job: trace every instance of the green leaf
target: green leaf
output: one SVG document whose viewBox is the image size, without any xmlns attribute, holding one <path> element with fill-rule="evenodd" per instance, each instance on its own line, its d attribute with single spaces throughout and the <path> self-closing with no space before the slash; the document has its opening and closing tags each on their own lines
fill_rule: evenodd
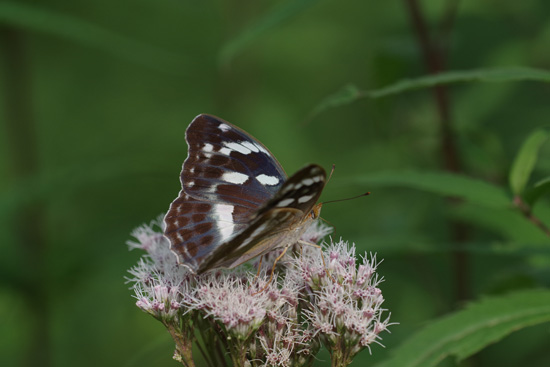
<svg viewBox="0 0 550 367">
<path fill-rule="evenodd" d="M 532 246 L 547 247 L 550 249 L 548 236 L 523 215 L 519 210 L 502 210 L 502 208 L 493 208 L 485 206 L 481 207 L 468 202 L 455 206 L 449 206 L 445 214 L 451 218 L 455 218 L 461 222 L 471 224 L 477 228 L 488 230 L 494 237 L 508 241 L 534 245 Z M 548 218 L 544 214 L 541 218 Z M 486 244 L 480 246 L 488 246 Z M 513 246 L 508 249 L 515 248 Z"/>
<path fill-rule="evenodd" d="M 316 106 L 310 114 L 308 120 L 319 114 L 327 109 L 349 104 L 363 96 L 361 91 L 353 84 L 348 84 L 336 93 L 324 99 L 320 104 Z"/>
<path fill-rule="evenodd" d="M 176 75 L 183 75 L 182 71 L 184 68 L 178 56 L 165 50 L 141 42 L 111 31 L 94 24 L 72 16 L 49 11 L 35 6 L 12 2 L 1 2 L 0 7 L 0 24 L 6 24 L 13 27 L 55 36 L 106 51 L 114 55 L 156 70 Z"/>
<path fill-rule="evenodd" d="M 460 198 L 477 204 L 490 207 L 505 208 L 510 207 L 510 199 L 506 194 L 504 190 L 499 187 L 483 181 L 465 176 L 456 174 L 436 172 L 399 171 L 397 172 L 385 172 L 357 177 L 351 180 L 359 183 L 363 186 L 367 185 L 380 186 L 395 186 L 408 187 L 427 191 L 441 195 Z"/>
<path fill-rule="evenodd" d="M 532 189 L 525 191 L 524 196 L 525 201 L 531 206 L 535 204 L 537 200 L 549 192 L 550 192 L 550 176 L 539 181 L 534 185 Z"/>
<path fill-rule="evenodd" d="M 543 82 L 550 82 L 550 71 L 546 70 L 526 67 L 512 67 L 508 68 L 483 69 L 462 71 L 449 71 L 437 74 L 411 79 L 405 79 L 389 86 L 376 90 L 367 93 L 370 98 L 378 98 L 411 90 L 430 87 L 438 85 L 465 82 L 502 82 L 527 80 Z"/>
<path fill-rule="evenodd" d="M 220 62 L 223 66 L 229 64 L 234 57 L 251 43 L 268 31 L 282 24 L 311 6 L 318 2 L 318 0 L 289 0 L 279 4 L 253 24 L 247 27 L 239 34 L 234 38 L 226 43 L 222 48 L 220 54 Z"/>
<path fill-rule="evenodd" d="M 521 195 L 529 179 L 536 162 L 540 148 L 550 135 L 547 130 L 540 129 L 535 131 L 525 140 L 512 165 L 509 176 L 510 187 L 514 195 Z"/>
<path fill-rule="evenodd" d="M 479 302 L 471 304 L 465 309 L 454 313 L 434 322 L 408 339 L 396 350 L 392 358 L 375 367 L 426 367 L 435 366 L 446 357 L 453 356 L 461 360 L 474 354 L 489 345 L 520 329 L 550 321 L 550 290 L 529 290 L 518 292 L 504 296 L 485 299 Z"/>
<path fill-rule="evenodd" d="M 433 87 L 438 85 L 469 82 L 494 82 L 529 81 L 550 82 L 550 71 L 546 70 L 526 67 L 510 67 L 508 68 L 482 69 L 461 71 L 450 71 L 444 72 L 434 75 L 429 75 L 417 78 L 409 79 L 404 79 L 388 86 L 379 89 L 368 91 L 364 91 L 353 85 L 347 85 L 337 92 L 329 96 L 313 109 L 310 116 L 313 116 L 321 112 L 330 107 L 335 107 L 352 103 L 360 99 L 367 98 L 379 98 L 401 93 L 417 89 Z"/>
</svg>

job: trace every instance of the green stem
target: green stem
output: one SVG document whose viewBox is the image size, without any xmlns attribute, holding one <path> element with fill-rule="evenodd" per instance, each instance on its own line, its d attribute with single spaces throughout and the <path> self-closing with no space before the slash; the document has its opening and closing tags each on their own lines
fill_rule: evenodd
<svg viewBox="0 0 550 367">
<path fill-rule="evenodd" d="M 232 359 L 233 365 L 234 366 L 244 366 L 246 361 L 246 356 L 247 350 L 245 341 L 241 340 L 240 339 L 237 343 L 232 346 L 231 361 Z"/>
<path fill-rule="evenodd" d="M 184 366 L 189 367 L 195 367 L 192 354 L 192 338 L 188 335 L 184 335 L 184 332 L 176 325 L 172 323 L 164 323 L 176 345 L 175 359 L 181 362 Z"/>
<path fill-rule="evenodd" d="M 530 206 L 526 203 L 523 200 L 520 196 L 514 196 L 514 204 L 527 219 L 540 229 L 548 236 L 550 237 L 550 230 L 538 217 L 533 214 Z"/>
<path fill-rule="evenodd" d="M 441 155 L 446 170 L 452 172 L 462 172 L 462 164 L 458 147 L 452 125 L 452 111 L 451 100 L 448 89 L 445 85 L 438 85 L 433 88 L 434 101 L 440 118 L 441 140 Z M 439 45 L 431 39 L 425 15 L 418 0 L 404 0 L 407 7 L 413 28 L 416 34 L 423 57 L 430 74 L 437 74 L 445 70 L 446 62 L 446 55 L 440 45 L 447 44 L 449 40 L 441 40 Z M 450 229 L 454 240 L 459 248 L 452 253 L 452 260 L 454 264 L 455 286 L 455 297 L 457 301 L 463 301 L 469 299 L 471 293 L 469 276 L 470 260 L 466 251 L 462 248 L 469 238 L 469 229 L 464 223 L 457 221 L 450 221 Z M 445 38 L 449 36 L 457 8 L 456 0 L 451 0 L 442 21 Z M 450 199 L 451 204 L 456 204 L 456 200 Z"/>
<path fill-rule="evenodd" d="M 340 336 L 338 343 L 332 348 L 331 353 L 331 367 L 345 367 L 349 365 L 353 360 L 350 355 L 350 349 L 345 347 L 345 341 Z"/>
</svg>

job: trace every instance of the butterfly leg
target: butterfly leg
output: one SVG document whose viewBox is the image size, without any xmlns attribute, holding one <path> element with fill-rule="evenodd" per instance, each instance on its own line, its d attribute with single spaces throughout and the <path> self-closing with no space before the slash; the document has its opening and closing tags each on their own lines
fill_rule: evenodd
<svg viewBox="0 0 550 367">
<path fill-rule="evenodd" d="M 263 258 L 263 254 L 262 256 L 261 254 L 258 266 L 258 270 L 255 278 L 255 282 L 257 280 L 259 276 L 261 271 L 261 267 Z"/>
<path fill-rule="evenodd" d="M 327 272 L 327 273 L 333 282 L 337 283 L 336 279 L 331 275 L 326 264 L 322 250 L 322 248 L 320 245 L 313 243 L 301 240 L 298 240 L 298 243 L 305 245 L 311 246 L 317 248 L 321 251 L 321 257 L 324 267 Z"/>
<path fill-rule="evenodd" d="M 256 283 L 261 271 L 261 267 L 263 258 L 263 254 L 262 256 L 261 254 L 258 266 L 258 270 L 253 282 Z M 249 286 L 249 289 L 252 285 L 252 281 Z M 258 293 L 253 293 L 256 294 Z"/>
<path fill-rule="evenodd" d="M 278 261 L 283 257 L 286 252 L 288 248 L 288 246 L 286 246 L 282 252 L 275 260 L 272 268 L 270 277 L 268 281 L 264 287 L 259 291 L 252 294 L 255 295 L 261 293 L 269 286 L 272 280 L 274 273 L 275 267 Z"/>
</svg>

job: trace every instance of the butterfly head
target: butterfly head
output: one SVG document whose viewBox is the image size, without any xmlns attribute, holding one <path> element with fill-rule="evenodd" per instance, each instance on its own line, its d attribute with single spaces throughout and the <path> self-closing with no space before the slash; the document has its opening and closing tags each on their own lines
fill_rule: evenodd
<svg viewBox="0 0 550 367">
<path fill-rule="evenodd" d="M 309 215 L 309 219 L 310 218 L 314 220 L 319 218 L 322 206 L 323 203 L 317 203 L 311 210 Z"/>
</svg>

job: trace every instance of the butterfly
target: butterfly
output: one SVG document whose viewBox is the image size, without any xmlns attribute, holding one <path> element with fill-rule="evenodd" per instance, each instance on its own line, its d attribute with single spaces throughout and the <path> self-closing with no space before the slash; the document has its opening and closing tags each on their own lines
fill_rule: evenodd
<svg viewBox="0 0 550 367">
<path fill-rule="evenodd" d="M 164 235 L 170 242 L 171 250 L 177 255 L 179 263 L 199 274 L 218 268 L 233 268 L 277 248 L 287 248 L 297 243 L 308 226 L 319 216 L 322 203 L 317 204 L 326 180 L 325 170 L 317 164 L 307 165 L 288 178 L 277 160 L 262 143 L 241 129 L 215 116 L 203 114 L 196 117 L 187 128 L 185 137 L 188 145 L 188 156 L 184 162 L 180 177 L 182 188 L 178 196 L 172 203 L 164 219 L 165 227 Z"/>
</svg>

